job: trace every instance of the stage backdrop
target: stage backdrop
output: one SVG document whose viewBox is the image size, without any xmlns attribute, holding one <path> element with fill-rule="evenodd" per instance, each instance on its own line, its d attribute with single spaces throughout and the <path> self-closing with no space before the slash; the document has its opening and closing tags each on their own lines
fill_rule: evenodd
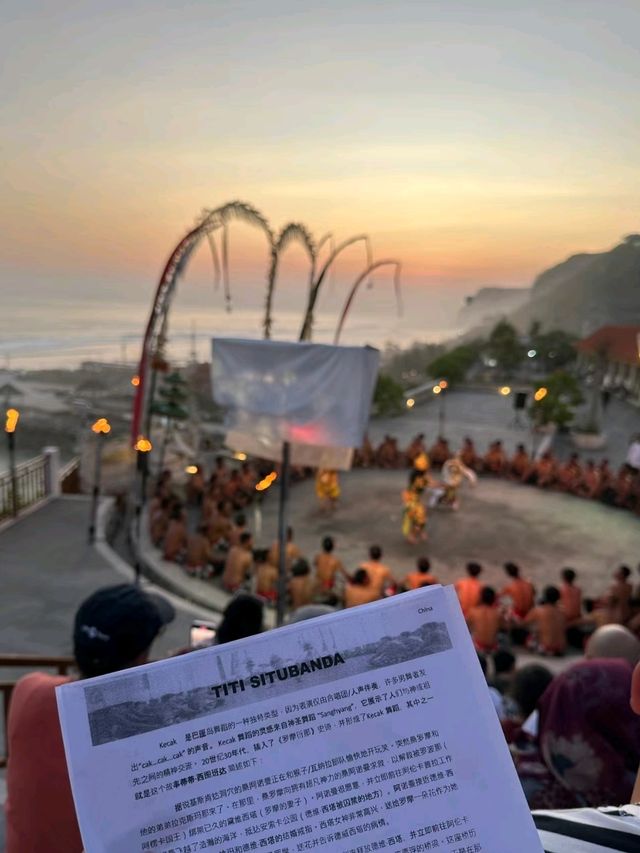
<svg viewBox="0 0 640 853">
<path fill-rule="evenodd" d="M 345 347 L 306 343 L 215 338 L 212 342 L 212 380 L 214 401 L 227 409 L 227 444 L 235 449 L 279 461 L 283 442 L 291 442 L 291 460 L 293 464 L 346 469 L 350 467 L 353 448 L 361 446 L 369 415 L 379 364 L 379 351 L 369 347 Z"/>
</svg>

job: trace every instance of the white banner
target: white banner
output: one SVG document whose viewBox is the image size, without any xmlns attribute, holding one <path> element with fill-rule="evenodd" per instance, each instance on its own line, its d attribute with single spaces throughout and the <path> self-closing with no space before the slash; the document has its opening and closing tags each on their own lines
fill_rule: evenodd
<svg viewBox="0 0 640 853">
<path fill-rule="evenodd" d="M 88 853 L 195 853 L 204 849 L 234 853 L 303 853 L 308 850 L 343 853 L 385 850 L 401 853 L 479 851 L 486 853 L 541 853 L 542 849 L 453 588 L 430 587 L 221 646 L 98 678 L 57 687 L 58 704 L 71 782 L 84 845 Z"/>
<path fill-rule="evenodd" d="M 368 347 L 342 347 L 306 343 L 229 339 L 213 339 L 212 344 L 212 380 L 214 401 L 227 409 L 227 425 L 230 430 L 253 435 L 257 441 L 272 445 L 287 441 L 293 444 L 321 447 L 355 448 L 361 446 L 369 415 L 379 363 L 379 351 Z"/>
<path fill-rule="evenodd" d="M 291 443 L 290 448 L 290 461 L 293 466 L 345 470 L 350 470 L 353 456 L 353 448 L 329 447 L 319 447 L 312 445 Z M 263 436 L 259 437 L 249 432 L 245 433 L 234 430 L 229 430 L 226 435 L 225 443 L 231 450 L 243 452 L 250 456 L 282 462 L 282 442 L 269 440 Z"/>
</svg>

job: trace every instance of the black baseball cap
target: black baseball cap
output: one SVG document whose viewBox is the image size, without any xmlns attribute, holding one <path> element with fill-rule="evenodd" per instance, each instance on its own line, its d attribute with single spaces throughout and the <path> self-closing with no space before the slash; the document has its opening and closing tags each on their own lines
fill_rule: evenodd
<svg viewBox="0 0 640 853">
<path fill-rule="evenodd" d="M 143 652 L 148 649 L 162 628 L 175 618 L 175 610 L 168 600 L 159 595 L 145 592 L 135 585 L 123 584 L 100 589 L 83 602 L 76 613 L 73 638 L 75 659 L 81 674 L 87 678 L 117 671 L 128 666 Z"/>
</svg>

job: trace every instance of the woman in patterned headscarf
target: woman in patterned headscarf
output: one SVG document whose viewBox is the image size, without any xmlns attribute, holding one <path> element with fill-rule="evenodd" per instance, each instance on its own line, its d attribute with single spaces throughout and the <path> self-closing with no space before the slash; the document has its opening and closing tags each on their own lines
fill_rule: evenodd
<svg viewBox="0 0 640 853">
<path fill-rule="evenodd" d="M 536 748 L 532 753 L 516 755 L 516 767 L 531 808 L 565 808 L 629 802 L 640 760 L 640 722 L 629 705 L 633 667 L 624 659 L 595 659 L 580 661 L 555 678 L 538 702 L 539 720 Z"/>
</svg>

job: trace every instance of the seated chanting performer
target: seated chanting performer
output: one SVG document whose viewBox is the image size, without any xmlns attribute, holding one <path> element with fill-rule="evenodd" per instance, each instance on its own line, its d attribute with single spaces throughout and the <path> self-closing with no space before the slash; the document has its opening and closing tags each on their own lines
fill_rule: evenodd
<svg viewBox="0 0 640 853">
<path fill-rule="evenodd" d="M 372 582 L 371 578 L 367 570 L 361 567 L 355 573 L 352 579 L 346 583 L 344 593 L 344 607 L 348 608 L 372 602 L 377 600 L 381 597 L 376 586 Z"/>
<path fill-rule="evenodd" d="M 387 434 L 378 448 L 376 452 L 376 459 L 378 466 L 384 469 L 394 469 L 400 466 L 400 454 L 397 445 L 397 440 Z"/>
<path fill-rule="evenodd" d="M 423 433 L 418 433 L 408 446 L 405 452 L 406 461 L 409 467 L 413 468 L 416 458 L 422 454 L 426 453 L 426 447 L 424 443 L 424 439 L 425 437 Z"/>
<path fill-rule="evenodd" d="M 579 458 L 577 453 L 572 453 L 567 461 L 559 465 L 557 471 L 556 486 L 559 490 L 567 492 L 574 493 L 582 479 L 582 468 L 579 462 Z"/>
<path fill-rule="evenodd" d="M 487 473 L 497 476 L 502 476 L 507 470 L 508 466 L 508 462 L 501 440 L 496 440 L 490 444 L 489 448 L 483 460 L 483 470 Z"/>
<path fill-rule="evenodd" d="M 453 455 L 449 447 L 448 441 L 443 436 L 439 436 L 430 449 L 428 454 L 432 465 L 440 467 Z"/>
<path fill-rule="evenodd" d="M 476 451 L 474 443 L 471 438 L 465 437 L 463 441 L 463 445 L 458 455 L 463 464 L 468 468 L 476 472 L 480 470 L 482 463 L 481 457 Z"/>
<path fill-rule="evenodd" d="M 430 560 L 426 557 L 421 557 L 417 559 L 416 570 L 408 573 L 402 581 L 402 587 L 406 590 L 414 590 L 426 585 L 435 584 L 439 583 L 438 578 L 431 573 L 431 565 Z"/>
<path fill-rule="evenodd" d="M 583 470 L 581 479 L 576 485 L 574 492 L 576 495 L 590 499 L 598 499 L 600 495 L 602 478 L 600 469 L 598 468 L 593 460 L 588 460 Z"/>
<path fill-rule="evenodd" d="M 458 596 L 463 613 L 466 618 L 474 607 L 478 605 L 483 584 L 478 578 L 482 572 L 482 566 L 476 562 L 469 562 L 466 567 L 467 577 L 457 580 L 454 584 L 455 589 Z"/>
<path fill-rule="evenodd" d="M 509 463 L 508 472 L 509 479 L 521 480 L 530 467 L 530 458 L 528 453 L 524 444 L 521 443 L 517 445 L 516 450 Z"/>
<path fill-rule="evenodd" d="M 476 650 L 482 653 L 492 653 L 497 649 L 498 633 L 504 626 L 504 620 L 500 609 L 497 604 L 495 591 L 490 587 L 484 587 L 481 591 L 479 603 L 470 610 L 467 621 Z"/>
<path fill-rule="evenodd" d="M 336 577 L 338 575 L 346 576 L 346 572 L 342 563 L 333 553 L 335 546 L 334 539 L 330 536 L 326 536 L 322 541 L 322 549 L 320 553 L 316 555 L 313 562 L 316 574 L 316 580 L 317 592 L 325 594 L 331 592 L 334 588 Z"/>
<path fill-rule="evenodd" d="M 520 570 L 518 565 L 512 562 L 508 562 L 504 564 L 504 569 L 509 579 L 508 583 L 504 586 L 500 592 L 500 597 L 505 596 L 511 599 L 513 613 L 516 618 L 521 619 L 525 617 L 533 607 L 535 602 L 535 589 L 532 583 L 520 576 Z"/>
<path fill-rule="evenodd" d="M 530 611 L 523 621 L 524 626 L 530 626 L 534 629 L 534 633 L 530 638 L 528 645 L 540 654 L 558 656 L 563 655 L 566 649 L 566 620 L 564 614 L 558 605 L 560 598 L 560 593 L 556 586 L 547 586 L 544 591 L 542 604 L 535 607 Z"/>
</svg>

